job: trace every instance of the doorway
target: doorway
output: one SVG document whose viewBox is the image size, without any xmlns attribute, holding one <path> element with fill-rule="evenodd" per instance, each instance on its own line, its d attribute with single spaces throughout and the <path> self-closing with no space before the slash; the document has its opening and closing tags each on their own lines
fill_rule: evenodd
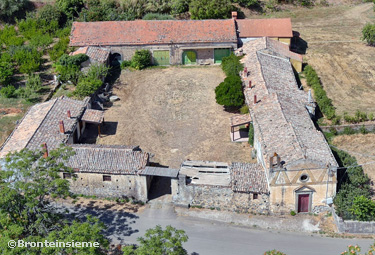
<svg viewBox="0 0 375 255">
<path fill-rule="evenodd" d="M 302 213 L 309 212 L 310 196 L 310 194 L 298 194 L 298 213 Z"/>
</svg>

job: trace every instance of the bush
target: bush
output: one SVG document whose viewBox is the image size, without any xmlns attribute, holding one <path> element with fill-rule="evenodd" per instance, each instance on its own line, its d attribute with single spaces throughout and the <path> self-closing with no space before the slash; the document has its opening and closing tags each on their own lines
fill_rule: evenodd
<svg viewBox="0 0 375 255">
<path fill-rule="evenodd" d="M 150 13 L 146 14 L 143 18 L 143 20 L 173 20 L 174 18 L 170 15 L 166 14 L 154 13 Z"/>
<path fill-rule="evenodd" d="M 0 62 L 0 84 L 5 85 L 9 84 L 10 81 L 12 76 L 13 76 L 14 70 L 12 64 L 8 62 Z"/>
<path fill-rule="evenodd" d="M 79 54 L 71 56 L 67 54 L 63 54 L 59 59 L 57 62 L 58 65 L 67 66 L 69 66 L 74 65 L 79 67 L 81 64 L 82 63 L 88 60 L 89 58 L 87 55 L 83 54 Z"/>
<path fill-rule="evenodd" d="M 56 61 L 58 59 L 64 54 L 65 54 L 68 48 L 69 42 L 69 37 L 63 37 L 56 43 L 48 53 L 49 53 L 50 58 L 52 61 Z"/>
<path fill-rule="evenodd" d="M 86 74 L 86 77 L 90 79 L 102 79 L 106 77 L 108 75 L 109 69 L 106 65 L 98 63 L 93 63 L 95 64 L 91 64 L 89 69 L 88 70 Z"/>
<path fill-rule="evenodd" d="M 48 22 L 52 22 L 57 21 L 60 26 L 61 24 L 62 14 L 58 8 L 54 5 L 47 4 L 45 5 L 39 9 L 38 9 L 36 17 L 40 22 L 42 20 Z"/>
<path fill-rule="evenodd" d="M 81 10 L 84 6 L 83 0 L 57 0 L 56 3 L 56 7 L 69 18 L 73 18 L 74 16 L 78 16 Z"/>
<path fill-rule="evenodd" d="M 369 23 L 365 25 L 362 30 L 362 37 L 361 39 L 367 42 L 368 45 L 373 46 L 375 45 L 375 24 L 369 24 Z"/>
<path fill-rule="evenodd" d="M 352 206 L 349 211 L 354 215 L 355 215 L 356 219 L 360 220 L 361 221 L 371 221 L 375 219 L 375 202 L 368 198 L 362 195 L 363 196 L 355 197 Z"/>
<path fill-rule="evenodd" d="M 254 128 L 252 123 L 250 123 L 249 126 L 249 130 L 248 137 L 249 135 L 248 142 L 251 146 L 254 146 Z"/>
<path fill-rule="evenodd" d="M 120 4 L 122 9 L 126 12 L 127 18 L 129 20 L 140 19 L 145 15 L 146 11 L 146 5 L 148 1 L 146 0 L 121 0 Z"/>
<path fill-rule="evenodd" d="M 372 113 L 370 113 L 368 117 L 369 120 L 372 121 L 374 120 L 374 114 Z"/>
<path fill-rule="evenodd" d="M 296 214 L 296 212 L 292 210 L 290 213 L 291 216 L 295 216 Z"/>
<path fill-rule="evenodd" d="M 151 65 L 151 52 L 148 50 L 137 50 L 132 58 L 131 63 L 131 67 L 137 69 L 135 70 L 140 70 L 145 68 Z"/>
<path fill-rule="evenodd" d="M 27 80 L 26 83 L 26 88 L 27 88 L 35 92 L 38 92 L 42 87 L 42 81 L 39 75 L 37 74 L 33 74 L 29 75 Z"/>
<path fill-rule="evenodd" d="M 350 127 L 345 127 L 343 133 L 343 134 L 348 135 L 355 134 L 355 131 Z"/>
<path fill-rule="evenodd" d="M 53 38 L 48 34 L 44 34 L 38 33 L 33 37 L 31 38 L 30 42 L 30 46 L 39 47 L 44 48 L 52 44 L 53 40 Z"/>
<path fill-rule="evenodd" d="M 131 61 L 129 61 L 125 60 L 121 62 L 121 69 L 124 69 L 131 66 Z"/>
<path fill-rule="evenodd" d="M 12 85 L 8 85 L 10 86 L 2 87 L 0 90 L 0 94 L 2 97 L 9 98 L 15 97 L 15 92 L 16 90 L 14 86 Z"/>
<path fill-rule="evenodd" d="M 231 11 L 235 9 L 232 5 L 230 0 L 192 0 L 189 6 L 189 10 L 191 14 L 191 19 L 223 19 L 230 18 L 231 16 Z"/>
<path fill-rule="evenodd" d="M 89 0 L 86 5 L 88 9 L 83 9 L 83 10 L 80 14 L 80 20 L 83 21 L 108 21 L 121 20 L 121 11 L 118 7 L 117 9 L 117 4 L 115 1 L 111 0 L 101 0 L 103 1 L 95 0 Z"/>
<path fill-rule="evenodd" d="M 98 79 L 94 79 L 82 78 L 84 79 L 80 79 L 74 92 L 75 95 L 81 98 L 88 96 L 90 96 L 98 90 L 102 85 L 102 81 Z"/>
<path fill-rule="evenodd" d="M 265 254 L 263 255 L 286 255 L 286 254 L 276 250 L 272 250 L 265 252 Z"/>
<path fill-rule="evenodd" d="M 341 121 L 341 116 L 338 115 L 333 118 L 332 119 L 332 125 L 340 125 Z"/>
<path fill-rule="evenodd" d="M 56 65 L 56 71 L 59 75 L 59 80 L 63 82 L 67 82 L 69 81 L 73 83 L 73 84 L 77 84 L 77 83 L 79 79 L 82 75 L 82 72 L 81 72 L 79 67 L 75 65 L 70 65 L 66 66 L 62 65 Z"/>
<path fill-rule="evenodd" d="M 24 41 L 25 40 L 21 37 L 18 37 L 17 31 L 15 30 L 14 26 L 10 26 L 6 25 L 0 31 L 0 45 L 5 44 L 7 47 L 12 46 L 19 46 L 23 45 Z"/>
<path fill-rule="evenodd" d="M 237 1 L 233 1 L 239 4 L 240 6 L 248 8 L 251 8 L 260 6 L 260 4 L 259 0 L 235 0 Z"/>
<path fill-rule="evenodd" d="M 1 0 L 0 3 L 0 19 L 7 22 L 13 21 L 16 16 L 17 18 L 17 14 L 21 14 L 21 10 L 22 12 L 27 6 L 30 2 L 27 0 Z"/>
<path fill-rule="evenodd" d="M 367 134 L 368 132 L 364 125 L 362 125 L 359 130 L 361 134 Z"/>
<path fill-rule="evenodd" d="M 243 66 L 240 62 L 240 57 L 235 56 L 233 53 L 230 56 L 226 57 L 223 58 L 222 61 L 221 65 L 222 69 L 226 75 L 227 76 L 239 76 L 239 73 L 242 69 L 243 71 Z"/>
<path fill-rule="evenodd" d="M 216 87 L 215 92 L 216 96 L 216 100 L 218 104 L 223 105 L 227 107 L 239 107 L 243 105 L 244 103 L 244 96 L 242 90 L 242 82 L 240 77 L 238 76 L 228 76 L 225 80 Z"/>
<path fill-rule="evenodd" d="M 175 14 L 174 15 L 182 13 L 189 11 L 189 5 L 191 1 L 192 0 L 172 0 L 171 3 L 171 14 Z"/>
<path fill-rule="evenodd" d="M 9 53 L 16 62 L 19 67 L 19 72 L 29 74 L 38 70 L 42 61 L 41 56 L 42 58 L 42 53 L 38 51 L 35 47 L 25 46 L 21 46 L 17 47 L 10 47 L 9 49 Z"/>
<path fill-rule="evenodd" d="M 249 113 L 249 109 L 248 105 L 244 104 L 246 105 L 243 105 L 240 109 L 240 113 L 243 114 L 248 114 Z"/>
</svg>

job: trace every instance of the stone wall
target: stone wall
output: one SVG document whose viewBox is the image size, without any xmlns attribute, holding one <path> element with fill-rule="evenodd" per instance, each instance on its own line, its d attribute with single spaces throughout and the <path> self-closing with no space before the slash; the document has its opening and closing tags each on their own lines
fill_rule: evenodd
<svg viewBox="0 0 375 255">
<path fill-rule="evenodd" d="M 224 210 L 244 213 L 265 214 L 269 214 L 269 196 L 266 194 L 259 194 L 257 199 L 253 199 L 253 193 L 243 193 L 233 192 L 230 187 L 221 186 L 199 185 L 194 185 L 192 184 L 186 185 L 186 176 L 179 176 L 178 187 L 173 194 L 173 200 L 175 204 L 185 206 L 197 206 L 210 209 Z"/>
<path fill-rule="evenodd" d="M 335 211 L 332 207 L 332 214 L 334 218 L 334 220 L 338 230 L 338 232 L 343 233 L 353 233 L 370 234 L 374 234 L 375 232 L 375 221 L 370 222 L 366 222 L 349 220 L 345 221 L 335 213 Z"/>
<path fill-rule="evenodd" d="M 76 173 L 76 180 L 70 179 L 70 189 L 73 193 L 106 198 L 125 197 L 132 197 L 138 200 L 146 202 L 148 199 L 148 191 L 147 187 L 148 187 L 150 183 L 150 179 L 145 176 L 127 175 L 111 175 L 111 181 L 103 181 L 103 174 L 89 173 Z M 62 178 L 64 173 L 61 173 Z"/>
<path fill-rule="evenodd" d="M 359 131 L 363 126 L 367 131 L 372 132 L 374 132 L 375 130 L 375 123 L 373 120 L 372 122 L 368 122 L 355 124 L 337 125 L 329 126 L 320 126 L 320 129 L 324 132 L 330 132 L 332 128 L 333 129 L 334 129 L 338 132 L 343 132 L 346 127 L 349 127 L 356 131 Z"/>
</svg>

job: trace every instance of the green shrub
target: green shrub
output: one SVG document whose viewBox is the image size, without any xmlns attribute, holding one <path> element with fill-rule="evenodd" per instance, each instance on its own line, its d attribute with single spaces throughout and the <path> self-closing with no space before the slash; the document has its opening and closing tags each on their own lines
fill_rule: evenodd
<svg viewBox="0 0 375 255">
<path fill-rule="evenodd" d="M 356 219 L 362 221 L 371 221 L 375 219 L 375 202 L 368 198 L 362 195 L 363 196 L 355 197 L 352 206 L 349 210 L 354 216 L 355 214 Z"/>
<path fill-rule="evenodd" d="M 244 104 L 246 105 L 243 105 L 240 109 L 240 113 L 243 114 L 248 114 L 249 113 L 249 109 L 248 105 Z"/>
<path fill-rule="evenodd" d="M 368 121 L 368 118 L 366 113 L 364 112 L 359 111 L 361 110 L 357 110 L 355 114 L 355 117 L 357 122 L 361 122 Z"/>
<path fill-rule="evenodd" d="M 333 118 L 332 119 L 332 125 L 340 125 L 341 121 L 341 116 L 338 115 Z"/>
<path fill-rule="evenodd" d="M 71 56 L 67 54 L 63 54 L 59 59 L 57 62 L 57 65 L 68 66 L 74 65 L 76 66 L 80 66 L 81 64 L 82 63 L 88 60 L 89 58 L 87 55 L 83 54 L 79 54 Z"/>
<path fill-rule="evenodd" d="M 238 3 L 240 6 L 248 8 L 251 8 L 260 6 L 260 4 L 259 0 L 235 0 L 234 2 Z"/>
<path fill-rule="evenodd" d="M 242 89 L 242 82 L 240 77 L 238 76 L 228 76 L 224 81 L 217 86 L 215 90 L 216 98 L 216 102 L 221 105 L 223 105 L 227 107 L 239 107 L 243 105 L 244 103 L 244 97 Z"/>
<path fill-rule="evenodd" d="M 19 67 L 19 71 L 22 73 L 26 73 L 28 74 L 32 72 L 34 72 L 38 70 L 42 61 L 42 53 L 38 51 L 35 47 L 25 46 L 20 46 L 16 47 L 10 47 L 8 52 Z"/>
<path fill-rule="evenodd" d="M 109 69 L 106 65 L 98 63 L 93 63 L 95 64 L 91 64 L 89 69 L 88 70 L 86 74 L 86 77 L 90 79 L 102 79 L 106 77 L 108 75 Z"/>
<path fill-rule="evenodd" d="M 290 215 L 293 216 L 297 215 L 296 214 L 296 212 L 292 210 L 291 212 L 290 210 Z"/>
<path fill-rule="evenodd" d="M 53 22 L 57 21 L 60 25 L 61 24 L 62 14 L 59 10 L 55 5 L 47 4 L 45 5 L 39 9 L 38 9 L 37 13 L 36 18 L 41 21 L 42 20 L 48 22 Z"/>
<path fill-rule="evenodd" d="M 7 47 L 12 46 L 19 46 L 23 45 L 24 41 L 25 40 L 21 37 L 19 37 L 17 32 L 14 27 L 14 26 L 5 25 L 0 31 L 0 45 L 5 44 Z"/>
<path fill-rule="evenodd" d="M 359 130 L 361 134 L 367 134 L 368 132 L 364 125 L 362 125 Z"/>
<path fill-rule="evenodd" d="M 29 2 L 28 0 L 1 0 L 0 3 L 0 20 L 7 21 L 5 22 L 10 22 L 14 21 L 14 18 L 23 14 Z"/>
<path fill-rule="evenodd" d="M 80 20 L 83 21 L 91 21 L 89 22 L 98 21 L 106 21 L 121 20 L 121 11 L 118 7 L 117 9 L 117 5 L 116 1 L 112 0 L 90 0 L 86 2 L 86 7 L 88 8 L 83 9 L 81 13 L 80 14 Z"/>
<path fill-rule="evenodd" d="M 361 39 L 367 42 L 368 45 L 373 46 L 375 45 L 375 24 L 369 24 L 369 23 L 365 25 L 362 30 L 362 37 Z"/>
<path fill-rule="evenodd" d="M 222 61 L 221 65 L 222 69 L 226 75 L 227 76 L 239 76 L 239 73 L 242 69 L 243 71 L 243 66 L 240 62 L 240 57 L 235 56 L 233 53 L 230 56 L 226 57 L 223 58 Z"/>
<path fill-rule="evenodd" d="M 13 85 L 9 85 L 5 87 L 2 87 L 0 90 L 0 94 L 2 97 L 9 98 L 15 97 L 15 92 L 16 90 L 14 86 Z"/>
<path fill-rule="evenodd" d="M 137 69 L 135 70 L 140 70 L 145 68 L 151 65 L 151 52 L 148 50 L 137 50 L 132 58 L 131 63 L 131 67 Z"/>
<path fill-rule="evenodd" d="M 374 119 L 374 115 L 375 114 L 371 113 L 368 115 L 368 119 L 371 121 L 375 120 Z"/>
<path fill-rule="evenodd" d="M 50 58 L 52 61 L 56 61 L 58 59 L 64 54 L 65 54 L 68 48 L 69 42 L 69 37 L 63 37 L 56 43 L 48 53 L 49 53 Z"/>
<path fill-rule="evenodd" d="M 173 20 L 174 18 L 170 15 L 166 14 L 154 13 L 149 13 L 147 14 L 141 19 L 146 20 Z"/>
<path fill-rule="evenodd" d="M 58 9 L 59 10 L 63 13 L 70 19 L 75 16 L 78 16 L 81 10 L 84 6 L 84 4 L 83 0 L 57 0 L 55 4 Z"/>
<path fill-rule="evenodd" d="M 82 78 L 84 79 L 80 79 L 78 83 L 74 92 L 75 95 L 81 98 L 88 96 L 90 96 L 98 90 L 102 85 L 102 81 L 98 79 L 94 79 Z"/>
<path fill-rule="evenodd" d="M 189 5 L 191 1 L 192 0 L 172 0 L 171 3 L 171 14 L 175 14 L 174 15 L 182 13 L 189 11 Z"/>
<path fill-rule="evenodd" d="M 265 254 L 263 255 L 286 255 L 286 254 L 276 250 L 272 250 L 265 252 Z"/>
<path fill-rule="evenodd" d="M 231 16 L 231 11 L 235 9 L 234 8 L 230 0 L 192 0 L 189 6 L 189 10 L 191 14 L 191 19 L 199 20 L 200 19 L 223 19 L 230 18 Z"/>
<path fill-rule="evenodd" d="M 38 92 L 42 87 L 42 81 L 39 75 L 37 74 L 32 74 L 28 76 L 26 83 L 26 88 L 27 88 L 35 92 Z"/>
<path fill-rule="evenodd" d="M 252 146 L 254 146 L 254 128 L 252 123 L 249 124 L 248 143 Z"/>
<path fill-rule="evenodd" d="M 67 82 L 70 81 L 74 84 L 78 84 L 77 83 L 79 79 L 82 75 L 82 72 L 81 72 L 79 67 L 75 65 L 70 65 L 66 66 L 62 65 L 56 65 L 56 71 L 59 75 L 59 80 L 63 82 Z"/>
<path fill-rule="evenodd" d="M 355 131 L 350 127 L 345 127 L 343 133 L 343 134 L 348 135 L 355 134 Z"/>
<path fill-rule="evenodd" d="M 131 66 L 131 61 L 123 60 L 121 63 L 121 69 L 124 69 Z"/>
<path fill-rule="evenodd" d="M 30 44 L 31 46 L 40 47 L 44 48 L 48 46 L 53 43 L 53 38 L 48 34 L 44 34 L 38 33 L 30 39 Z"/>
<path fill-rule="evenodd" d="M 9 62 L 0 62 L 0 84 L 5 85 L 9 84 L 13 75 L 14 71 L 12 64 Z"/>
</svg>

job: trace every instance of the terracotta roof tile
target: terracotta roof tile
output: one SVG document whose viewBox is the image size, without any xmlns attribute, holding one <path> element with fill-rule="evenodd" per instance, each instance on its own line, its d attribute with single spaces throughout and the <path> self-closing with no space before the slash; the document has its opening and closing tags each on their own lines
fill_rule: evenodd
<svg viewBox="0 0 375 255">
<path fill-rule="evenodd" d="M 72 27 L 70 45 L 73 46 L 97 46 L 120 45 L 135 45 L 158 44 L 183 43 L 216 42 L 237 42 L 237 38 L 234 20 L 157 20 L 115 21 L 93 22 L 74 22 Z"/>
<path fill-rule="evenodd" d="M 271 37 L 276 37 L 289 38 L 293 37 L 291 19 L 289 18 L 285 18 L 281 19 L 237 19 L 237 25 L 239 32 L 239 38 L 256 37 L 264 37 L 262 36 Z"/>
<path fill-rule="evenodd" d="M 86 109 L 82 117 L 82 121 L 86 121 L 85 122 L 98 124 L 103 122 L 104 118 L 104 112 L 100 110 L 88 109 Z"/>
<path fill-rule="evenodd" d="M 233 162 L 230 168 L 231 178 L 231 182 L 232 190 L 238 192 L 243 192 L 264 193 L 269 193 L 268 184 L 264 168 L 259 164 L 243 163 L 239 163 Z"/>
</svg>

